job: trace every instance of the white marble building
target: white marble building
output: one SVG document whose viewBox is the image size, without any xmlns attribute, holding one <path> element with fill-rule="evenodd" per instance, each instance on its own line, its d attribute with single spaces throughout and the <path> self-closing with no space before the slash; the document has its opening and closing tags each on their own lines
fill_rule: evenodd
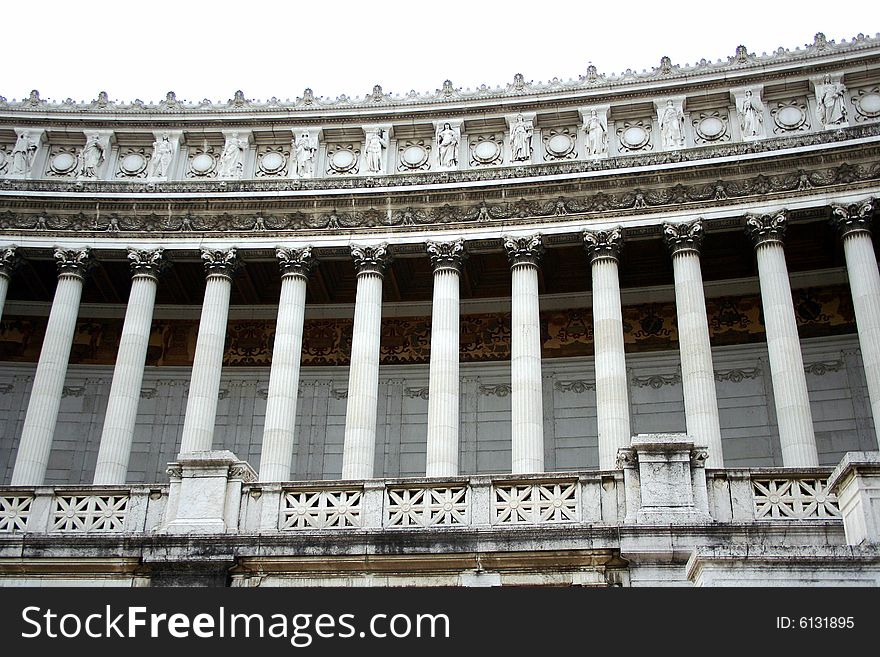
<svg viewBox="0 0 880 657">
<path fill-rule="evenodd" d="M 741 46 L 727 61 L 683 67 L 664 59 L 650 72 L 611 77 L 590 68 L 578 80 L 464 90 L 447 81 L 432 95 L 391 96 L 377 86 L 362 98 L 319 99 L 308 89 L 293 103 L 251 101 L 240 91 L 223 105 L 179 101 L 172 91 L 158 104 L 111 102 L 104 93 L 90 103 L 0 100 L 0 585 L 89 584 L 132 586 L 221 583 L 234 586 L 571 584 L 600 585 L 880 584 L 880 444 L 880 278 L 871 224 L 880 195 L 880 37 L 830 43 L 820 34 L 807 47 L 758 57 Z"/>
</svg>

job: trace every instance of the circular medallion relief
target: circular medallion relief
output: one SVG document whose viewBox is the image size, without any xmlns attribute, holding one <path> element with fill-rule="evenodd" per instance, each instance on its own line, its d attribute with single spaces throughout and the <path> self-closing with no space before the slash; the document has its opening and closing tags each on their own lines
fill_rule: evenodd
<svg viewBox="0 0 880 657">
<path fill-rule="evenodd" d="M 195 156 L 192 160 L 191 165 L 192 171 L 199 175 L 205 175 L 211 172 L 215 165 L 215 159 L 206 153 L 202 153 Z"/>
<path fill-rule="evenodd" d="M 490 141 L 481 141 L 473 149 L 473 156 L 478 162 L 485 163 L 491 162 L 499 155 L 500 149 L 497 143 Z"/>
<path fill-rule="evenodd" d="M 76 167 L 77 159 L 72 153 L 62 152 L 56 154 L 51 160 L 50 167 L 55 173 L 64 174 L 71 172 Z"/>
<path fill-rule="evenodd" d="M 697 130 L 701 137 L 710 141 L 720 138 L 723 134 L 725 129 L 724 124 L 718 117 L 706 117 L 699 122 L 697 126 Z"/>
<path fill-rule="evenodd" d="M 791 130 L 799 127 L 805 122 L 806 118 L 805 114 L 800 108 L 793 106 L 789 106 L 783 108 L 775 114 L 775 119 L 777 124 L 782 128 Z"/>
<path fill-rule="evenodd" d="M 634 149 L 640 148 L 648 142 L 649 136 L 648 132 L 640 126 L 633 126 L 628 128 L 623 132 L 622 141 L 627 148 Z"/>
<path fill-rule="evenodd" d="M 120 167 L 123 173 L 127 175 L 136 175 L 144 171 L 147 165 L 146 157 L 139 153 L 128 153 L 122 160 Z"/>
<path fill-rule="evenodd" d="M 332 168 L 338 171 L 347 171 L 353 168 L 356 163 L 355 154 L 348 150 L 338 150 L 331 156 L 331 164 Z"/>
<path fill-rule="evenodd" d="M 572 139 L 569 135 L 562 133 L 558 133 L 550 138 L 547 142 L 547 149 L 553 156 L 562 156 L 566 155 L 572 151 L 574 147 L 574 143 Z"/>
<path fill-rule="evenodd" d="M 280 172 L 284 168 L 286 161 L 283 155 L 277 152 L 269 152 L 264 154 L 260 161 L 260 168 L 264 173 L 273 174 Z"/>
<path fill-rule="evenodd" d="M 422 166 L 427 160 L 428 154 L 426 149 L 419 145 L 410 145 L 404 149 L 401 155 L 401 158 L 404 165 L 409 168 L 416 168 Z"/>
<path fill-rule="evenodd" d="M 872 92 L 859 97 L 857 101 L 857 105 L 860 112 L 865 115 L 872 117 L 880 115 L 880 94 Z"/>
</svg>

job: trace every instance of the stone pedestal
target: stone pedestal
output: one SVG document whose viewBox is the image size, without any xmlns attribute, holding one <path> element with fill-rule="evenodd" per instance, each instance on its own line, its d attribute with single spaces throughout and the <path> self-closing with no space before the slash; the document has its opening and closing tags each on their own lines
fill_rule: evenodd
<svg viewBox="0 0 880 657">
<path fill-rule="evenodd" d="M 858 545 L 862 543 L 880 543 L 880 452 L 848 452 L 829 477 L 828 487 L 837 497 L 844 525 L 848 545 Z"/>
<path fill-rule="evenodd" d="M 640 434 L 633 436 L 630 448 L 623 448 L 618 451 L 618 464 L 624 471 L 624 482 L 626 493 L 626 523 L 661 525 L 705 523 L 711 521 L 708 511 L 708 500 L 705 471 L 705 462 L 708 455 L 706 449 L 695 445 L 687 434 Z"/>
<path fill-rule="evenodd" d="M 181 453 L 178 460 L 169 464 L 170 485 L 169 496 L 164 532 L 171 534 L 224 534 L 237 533 L 242 484 L 256 481 L 256 474 L 248 463 L 240 460 L 231 452 L 226 450 Z"/>
</svg>

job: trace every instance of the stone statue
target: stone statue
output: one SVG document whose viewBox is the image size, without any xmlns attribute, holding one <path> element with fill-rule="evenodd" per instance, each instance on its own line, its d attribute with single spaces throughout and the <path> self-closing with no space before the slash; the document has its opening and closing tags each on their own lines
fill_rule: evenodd
<svg viewBox="0 0 880 657">
<path fill-rule="evenodd" d="M 98 175 L 98 169 L 105 159 L 105 150 L 97 134 L 92 134 L 87 137 L 87 141 L 80 154 L 80 165 L 79 176 L 89 178 L 96 178 Z"/>
<path fill-rule="evenodd" d="M 845 99 L 846 87 L 840 82 L 833 82 L 830 75 L 825 75 L 823 83 L 816 88 L 817 110 L 817 116 L 824 126 L 839 125 L 847 122 L 846 114 Z"/>
<path fill-rule="evenodd" d="M 218 177 L 223 178 L 239 178 L 243 175 L 244 157 L 244 152 L 248 145 L 247 140 L 239 138 L 238 132 L 234 132 L 227 138 L 225 146 L 218 163 Z"/>
<path fill-rule="evenodd" d="M 458 153 L 459 139 L 455 131 L 451 127 L 450 123 L 446 122 L 437 132 L 436 136 L 438 148 L 439 163 L 441 167 L 456 167 L 458 164 Z"/>
<path fill-rule="evenodd" d="M 676 108 L 672 100 L 668 100 L 666 106 L 663 110 L 660 116 L 660 128 L 663 139 L 664 147 L 670 148 L 681 147 L 685 146 L 684 121 L 684 117 L 681 111 Z"/>
<path fill-rule="evenodd" d="M 35 155 L 38 147 L 37 144 L 27 131 L 23 131 L 18 137 L 12 153 L 12 164 L 10 172 L 11 175 L 20 175 L 24 176 L 29 174 L 34 161 Z"/>
<path fill-rule="evenodd" d="M 754 98 L 751 90 L 746 90 L 742 99 L 737 108 L 739 116 L 741 132 L 744 138 L 763 136 L 763 106 L 759 99 Z"/>
<path fill-rule="evenodd" d="M 174 145 L 171 141 L 169 135 L 165 133 L 153 143 L 153 153 L 150 162 L 148 177 L 163 178 L 167 176 L 167 172 L 174 155 Z"/>
<path fill-rule="evenodd" d="M 511 157 L 512 161 L 527 161 L 531 159 L 531 139 L 532 135 L 531 130 L 527 125 L 522 115 L 518 115 L 515 123 L 511 128 L 510 135 Z"/>
<path fill-rule="evenodd" d="M 296 173 L 299 178 L 309 178 L 313 177 L 315 170 L 315 163 L 318 146 L 316 140 L 312 139 L 307 132 L 303 132 L 298 138 L 294 140 L 294 147 L 296 163 Z"/>
<path fill-rule="evenodd" d="M 384 162 L 383 151 L 388 145 L 387 140 L 384 136 L 384 131 L 380 129 L 376 132 L 371 134 L 367 137 L 366 150 L 366 159 L 367 171 L 370 173 L 384 173 Z"/>
<path fill-rule="evenodd" d="M 607 153 L 607 130 L 605 125 L 599 117 L 596 110 L 592 110 L 590 116 L 586 121 L 583 127 L 587 137 L 587 149 L 589 155 L 598 155 Z"/>
</svg>

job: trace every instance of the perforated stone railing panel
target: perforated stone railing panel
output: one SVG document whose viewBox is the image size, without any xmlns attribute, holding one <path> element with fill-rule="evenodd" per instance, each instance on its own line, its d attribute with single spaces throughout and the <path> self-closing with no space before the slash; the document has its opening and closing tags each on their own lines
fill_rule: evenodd
<svg viewBox="0 0 880 657">
<path fill-rule="evenodd" d="M 579 507 L 579 485 L 577 481 L 566 481 L 547 483 L 494 483 L 492 490 L 492 510 L 491 521 L 493 525 L 509 525 L 578 522 L 580 518 Z"/>
<path fill-rule="evenodd" d="M 33 496 L 2 496 L 0 499 L 0 533 L 7 533 L 24 532 L 27 528 L 27 524 L 33 502 Z"/>
<path fill-rule="evenodd" d="M 820 518 L 841 518 L 837 497 L 828 490 L 826 478 L 758 478 L 752 477 L 755 519 L 790 519 L 795 520 Z"/>
<path fill-rule="evenodd" d="M 129 502 L 129 494 L 118 494 L 90 495 L 62 494 L 54 497 L 49 530 L 65 532 L 124 532 Z"/>
<path fill-rule="evenodd" d="M 468 485 L 441 487 L 389 488 L 386 492 L 384 525 L 391 527 L 415 527 L 462 526 L 469 524 L 469 512 Z"/>
<path fill-rule="evenodd" d="M 285 489 L 282 494 L 282 505 L 279 526 L 279 530 L 349 528 L 362 526 L 362 507 L 363 493 L 362 489 L 316 490 L 295 490 Z"/>
</svg>

